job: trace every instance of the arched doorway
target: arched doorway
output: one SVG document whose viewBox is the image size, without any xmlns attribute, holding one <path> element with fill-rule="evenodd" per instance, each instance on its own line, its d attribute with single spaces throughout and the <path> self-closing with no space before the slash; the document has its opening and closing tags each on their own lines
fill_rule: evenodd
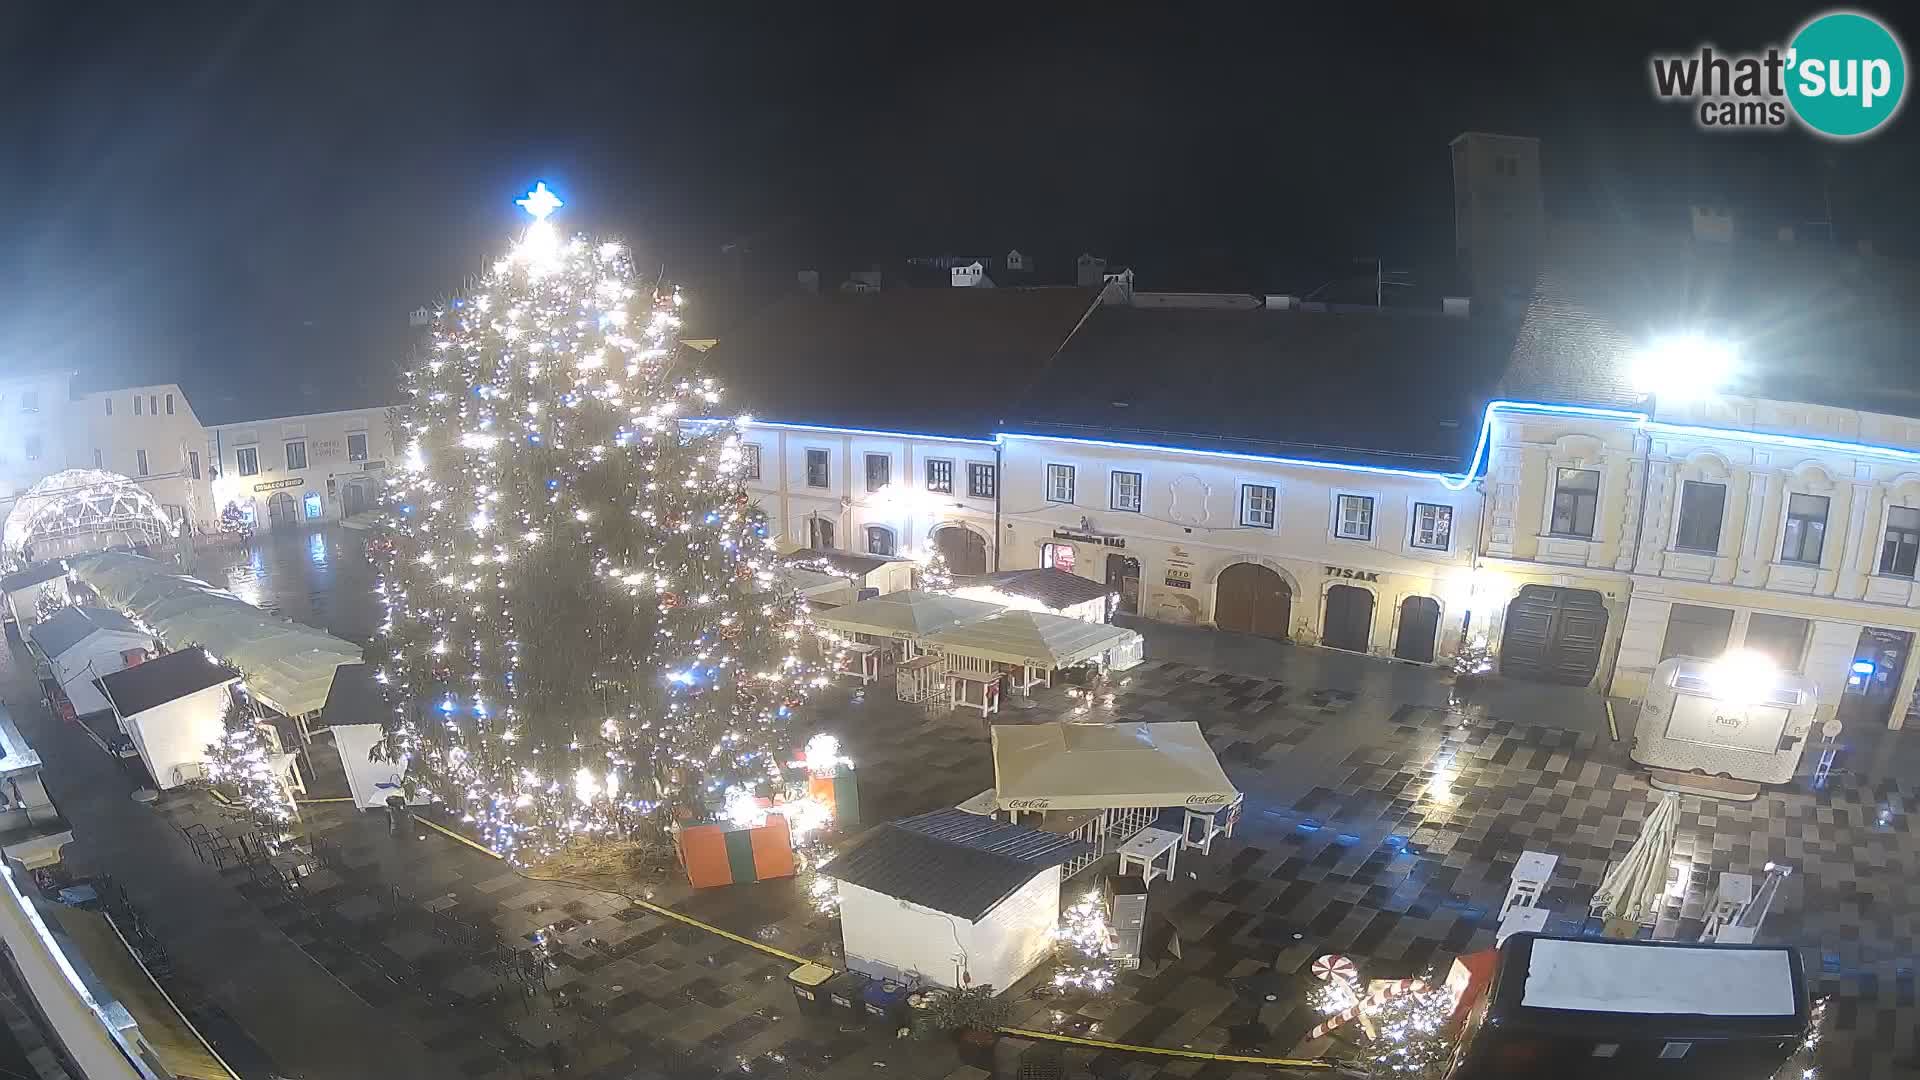
<svg viewBox="0 0 1920 1080">
<path fill-rule="evenodd" d="M 1137 614 L 1139 605 L 1141 567 L 1138 559 L 1111 552 L 1106 559 L 1106 582 L 1109 589 L 1116 594 L 1115 611 L 1125 614 Z"/>
<path fill-rule="evenodd" d="M 1597 671 L 1609 619 L 1602 596 L 1596 591 L 1527 584 L 1507 609 L 1500 653 L 1500 670 L 1503 675 L 1580 686 L 1591 683 Z"/>
<path fill-rule="evenodd" d="M 969 529 L 959 526 L 946 526 L 938 529 L 933 534 L 934 544 L 947 561 L 949 572 L 955 575 L 966 576 L 986 574 L 988 570 L 986 544 L 985 539 Z"/>
<path fill-rule="evenodd" d="M 1321 644 L 1329 647 L 1365 653 L 1369 649 L 1374 600 L 1372 593 L 1365 589 L 1344 585 L 1335 585 L 1329 588 L 1326 598 Z"/>
<path fill-rule="evenodd" d="M 1411 596 L 1404 599 L 1400 607 L 1399 626 L 1395 642 L 1395 656 L 1400 659 L 1423 663 L 1433 662 L 1440 612 L 1438 602 L 1431 597 Z"/>
<path fill-rule="evenodd" d="M 1291 590 L 1284 578 L 1268 567 L 1251 563 L 1236 563 L 1223 570 L 1217 581 L 1213 620 L 1218 629 L 1246 633 L 1283 640 L 1289 637 L 1291 598 Z"/>
<path fill-rule="evenodd" d="M 270 525 L 279 526 L 295 524 L 298 518 L 294 500 L 288 492 L 282 491 L 273 494 L 269 500 Z"/>
</svg>

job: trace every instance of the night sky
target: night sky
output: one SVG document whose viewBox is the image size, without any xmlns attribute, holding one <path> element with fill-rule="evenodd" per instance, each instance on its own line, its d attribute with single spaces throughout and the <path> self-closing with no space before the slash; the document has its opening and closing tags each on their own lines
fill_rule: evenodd
<svg viewBox="0 0 1920 1080">
<path fill-rule="evenodd" d="M 724 14 L 635 4 L 40 4 L 0 14 L 0 276 L 9 302 L 0 318 L 0 368 L 71 367 L 85 385 L 180 380 L 206 422 L 371 404 L 386 396 L 406 341 L 406 311 L 457 290 L 519 223 L 512 199 L 542 178 L 569 200 L 564 222 L 625 237 L 701 296 L 714 323 L 748 309 L 738 276 L 920 254 L 1093 251 L 1133 264 L 1148 287 L 1304 288 L 1303 269 L 1366 255 L 1415 266 L 1447 258 L 1452 242 L 1447 140 L 1465 129 L 1541 136 L 1551 212 L 1571 218 L 1678 223 L 1689 199 L 1751 207 L 1769 220 L 1818 220 L 1826 190 L 1840 238 L 1872 237 L 1884 253 L 1915 251 L 1913 116 L 1865 142 L 1837 145 L 1792 134 L 1702 135 L 1684 109 L 1653 102 L 1644 65 L 1649 52 L 1781 43 L 1818 5 L 1748 5 L 1727 16 L 1607 4 L 1570 16 L 1549 5 L 1411 5 L 1221 6 L 1179 15 L 1118 5 L 933 5 L 729 7 Z"/>
</svg>

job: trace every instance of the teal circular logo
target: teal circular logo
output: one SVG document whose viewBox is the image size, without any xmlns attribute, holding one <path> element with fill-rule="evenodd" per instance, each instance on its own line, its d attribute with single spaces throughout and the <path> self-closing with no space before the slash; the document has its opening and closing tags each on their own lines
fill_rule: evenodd
<svg viewBox="0 0 1920 1080">
<path fill-rule="evenodd" d="M 1856 12 L 1832 12 L 1815 18 L 1802 27 L 1790 43 L 1787 97 L 1797 117 L 1813 131 L 1830 137 L 1849 138 L 1865 135 L 1882 126 L 1899 111 L 1905 88 L 1905 60 L 1900 42 L 1880 21 Z"/>
</svg>

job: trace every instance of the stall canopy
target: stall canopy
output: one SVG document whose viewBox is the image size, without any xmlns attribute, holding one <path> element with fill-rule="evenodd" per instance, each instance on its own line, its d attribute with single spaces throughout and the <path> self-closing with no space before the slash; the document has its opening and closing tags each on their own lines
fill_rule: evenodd
<svg viewBox="0 0 1920 1080">
<path fill-rule="evenodd" d="M 67 572 L 67 565 L 62 559 L 38 563 L 0 578 L 0 593 L 10 593 L 23 590 L 46 581 L 65 576 Z"/>
<path fill-rule="evenodd" d="M 818 625 L 844 632 L 913 640 L 953 626 L 983 620 L 1003 610 L 998 606 L 942 594 L 914 590 L 885 594 L 815 615 Z"/>
<path fill-rule="evenodd" d="M 1096 658 L 1137 635 L 1133 630 L 1040 612 L 1019 610 L 1006 611 L 982 620 L 958 625 L 927 635 L 922 641 L 927 647 L 982 657 L 989 660 L 1049 670 L 1074 666 Z"/>
<path fill-rule="evenodd" d="M 259 609 L 199 579 L 173 573 L 166 562 L 114 551 L 76 557 L 70 561 L 74 575 L 108 604 L 135 613 L 173 649 L 196 644 L 245 673 L 251 693 L 262 702 L 288 716 L 305 716 L 323 708 L 335 667 L 363 659 L 358 645 Z"/>
<path fill-rule="evenodd" d="M 1113 590 L 1105 584 L 1068 571 L 1048 567 L 1044 568 L 996 572 L 967 578 L 955 594 L 1024 609 L 1063 612 L 1089 606 L 1100 610 Z"/>
<path fill-rule="evenodd" d="M 1003 809 L 1050 810 L 1185 806 L 1198 811 L 1220 810 L 1238 797 L 1196 723 L 1190 722 L 1163 723 L 996 725 L 991 730 L 998 807 Z"/>
</svg>

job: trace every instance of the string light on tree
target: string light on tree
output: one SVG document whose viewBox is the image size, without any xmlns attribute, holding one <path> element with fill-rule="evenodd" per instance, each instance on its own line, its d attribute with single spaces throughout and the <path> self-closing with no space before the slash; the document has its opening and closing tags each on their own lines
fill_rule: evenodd
<svg viewBox="0 0 1920 1080">
<path fill-rule="evenodd" d="M 467 296 L 434 313 L 431 345 L 407 377 L 410 410 L 401 432 L 403 469 L 383 503 L 390 539 L 381 559 L 386 659 L 377 673 L 393 708 L 385 750 L 408 756 L 413 781 L 454 808 L 493 849 L 521 863 L 545 858 L 574 836 L 622 837 L 682 817 L 708 817 L 779 779 L 793 711 L 823 678 L 803 654 L 815 635 L 802 603 L 775 590 L 774 550 L 742 484 L 744 457 L 735 423 L 712 419 L 722 402 L 721 387 L 674 364 L 680 294 L 660 282 L 641 281 L 623 244 L 563 238 L 550 219 L 565 203 L 542 182 L 516 202 L 535 220 Z"/>
<path fill-rule="evenodd" d="M 295 815 L 295 807 L 273 763 L 271 741 L 245 697 L 245 691 L 237 687 L 229 696 L 223 718 L 223 736 L 206 747 L 208 779 L 214 783 L 234 787 L 239 802 L 249 810 L 255 822 L 274 840 L 282 838 Z M 210 654 L 206 660 L 211 664 L 219 663 Z"/>
</svg>

